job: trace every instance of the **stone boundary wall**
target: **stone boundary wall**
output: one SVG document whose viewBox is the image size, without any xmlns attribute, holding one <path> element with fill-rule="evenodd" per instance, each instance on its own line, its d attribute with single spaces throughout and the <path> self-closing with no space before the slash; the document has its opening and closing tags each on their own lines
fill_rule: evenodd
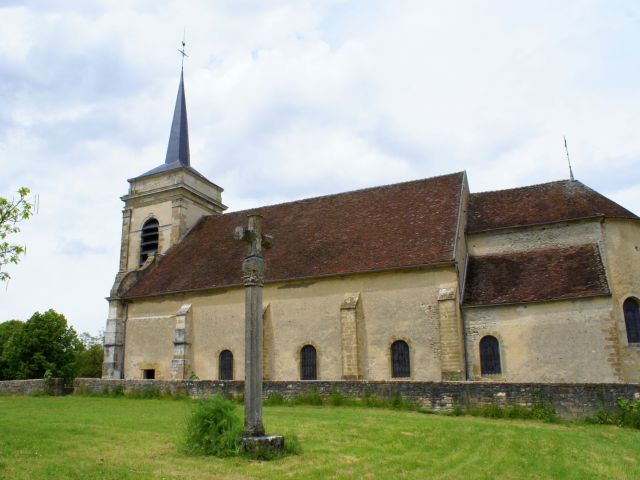
<svg viewBox="0 0 640 480">
<path fill-rule="evenodd" d="M 0 381 L 0 395 L 42 395 L 46 394 L 55 395 L 62 395 L 64 390 L 64 381 L 60 378 L 53 378 L 48 383 L 43 379 L 18 380 Z"/>
<path fill-rule="evenodd" d="M 380 397 L 392 397 L 397 395 L 411 402 L 436 411 L 448 411 L 457 406 L 463 407 L 496 404 L 502 406 L 513 404 L 528 406 L 538 403 L 553 404 L 558 415 L 568 418 L 575 418 L 588 415 L 603 407 L 612 409 L 618 399 L 640 400 L 640 384 L 556 384 L 465 382 L 400 382 L 370 381 L 303 381 L 283 382 L 269 381 L 263 384 L 263 398 L 278 394 L 289 400 L 307 393 L 316 392 L 325 397 L 336 391 L 350 398 L 361 398 L 368 395 Z M 75 379 L 74 386 L 76 390 L 97 393 L 102 393 L 119 387 L 125 392 L 142 390 L 146 388 L 158 388 L 161 392 L 173 394 L 185 394 L 192 397 L 204 397 L 219 393 L 229 396 L 237 396 L 244 393 L 244 381 L 187 381 Z"/>
</svg>

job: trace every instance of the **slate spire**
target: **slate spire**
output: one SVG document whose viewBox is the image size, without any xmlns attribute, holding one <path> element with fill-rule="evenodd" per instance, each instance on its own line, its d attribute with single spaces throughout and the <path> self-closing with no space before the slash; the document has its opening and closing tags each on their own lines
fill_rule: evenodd
<svg viewBox="0 0 640 480">
<path fill-rule="evenodd" d="M 169 164 L 177 162 L 185 166 L 190 166 L 190 157 L 188 133 L 188 127 L 184 86 L 183 69 L 181 69 L 180 82 L 174 112 L 165 162 L 165 164 Z"/>
</svg>

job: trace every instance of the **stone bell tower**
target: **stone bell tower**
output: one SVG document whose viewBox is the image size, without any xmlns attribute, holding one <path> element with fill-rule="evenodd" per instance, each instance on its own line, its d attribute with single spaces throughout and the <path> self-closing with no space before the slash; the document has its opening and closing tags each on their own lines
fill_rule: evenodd
<svg viewBox="0 0 640 480">
<path fill-rule="evenodd" d="M 165 162 L 161 165 L 139 176 L 129 179 L 129 192 L 121 198 L 124 202 L 119 269 L 109 297 L 109 314 L 105 331 L 104 348 L 103 378 L 124 378 L 124 343 L 127 309 L 122 297 L 126 290 L 172 246 L 177 243 L 202 216 L 222 213 L 227 207 L 222 204 L 221 197 L 223 189 L 207 179 L 190 165 L 190 156 L 183 70 L 182 69 Z"/>
</svg>

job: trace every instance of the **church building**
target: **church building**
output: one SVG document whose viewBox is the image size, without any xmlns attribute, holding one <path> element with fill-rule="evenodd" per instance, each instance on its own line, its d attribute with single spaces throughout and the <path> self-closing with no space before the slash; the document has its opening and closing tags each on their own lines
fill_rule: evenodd
<svg viewBox="0 0 640 480">
<path fill-rule="evenodd" d="M 190 165 L 184 82 L 181 75 L 165 163 L 131 180 L 124 201 L 119 269 L 109 299 L 103 378 L 244 380 L 244 291 L 241 268 L 247 245 L 233 239 L 234 228 L 245 224 L 249 212 L 263 215 L 264 231 L 274 236 L 276 244 L 264 254 L 267 266 L 263 297 L 263 374 L 265 380 L 354 380 L 417 381 L 480 380 L 511 382 L 640 382 L 640 218 L 577 180 L 573 179 L 492 192 L 470 193 L 465 172 L 226 213 L 221 188 Z"/>
</svg>

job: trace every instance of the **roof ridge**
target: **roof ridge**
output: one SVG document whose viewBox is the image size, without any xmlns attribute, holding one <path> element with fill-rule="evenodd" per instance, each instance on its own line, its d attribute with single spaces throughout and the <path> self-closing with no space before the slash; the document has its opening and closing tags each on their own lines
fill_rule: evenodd
<svg viewBox="0 0 640 480">
<path fill-rule="evenodd" d="M 381 190 L 411 184 L 416 184 L 423 182 L 447 177 L 460 176 L 464 176 L 464 171 L 447 174 L 439 175 L 422 179 L 405 181 L 389 184 L 362 188 L 348 191 L 322 195 L 294 200 L 265 205 L 234 211 L 227 212 L 222 214 L 224 216 L 246 212 L 249 212 L 261 209 L 308 202 L 326 198 L 346 196 L 350 194 L 359 193 L 375 190 Z"/>
<path fill-rule="evenodd" d="M 558 184 L 567 183 L 572 182 L 586 187 L 586 185 L 580 181 L 576 180 L 565 179 L 563 180 L 557 180 L 548 182 L 544 182 L 536 184 L 526 185 L 518 187 L 513 187 L 505 189 L 491 190 L 470 193 L 471 196 L 476 195 L 511 191 L 536 187 Z"/>
</svg>

